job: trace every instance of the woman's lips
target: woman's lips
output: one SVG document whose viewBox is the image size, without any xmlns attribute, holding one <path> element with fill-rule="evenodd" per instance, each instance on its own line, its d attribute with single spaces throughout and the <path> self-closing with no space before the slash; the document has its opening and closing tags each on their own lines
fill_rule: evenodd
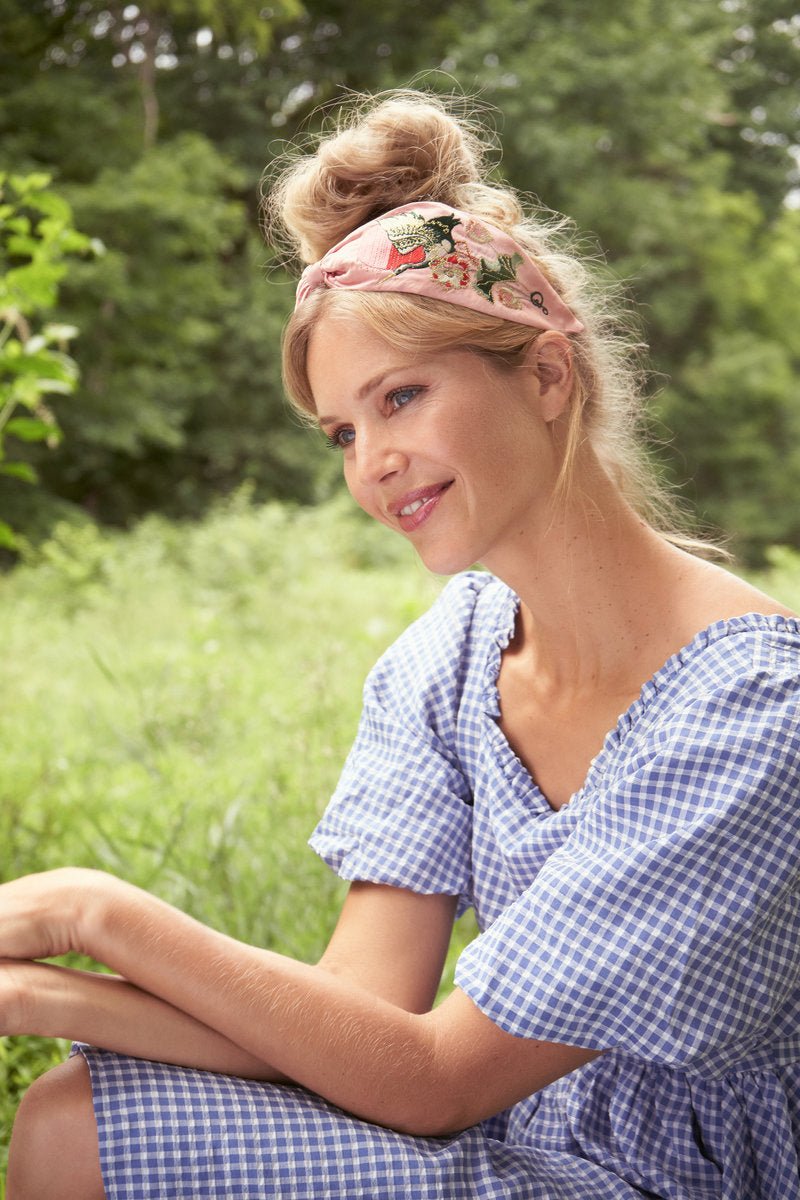
<svg viewBox="0 0 800 1200">
<path fill-rule="evenodd" d="M 418 528 L 429 518 L 445 491 L 449 488 L 452 481 L 420 488 L 402 497 L 399 501 L 392 504 L 390 510 L 397 520 L 403 532 L 410 532 Z"/>
</svg>

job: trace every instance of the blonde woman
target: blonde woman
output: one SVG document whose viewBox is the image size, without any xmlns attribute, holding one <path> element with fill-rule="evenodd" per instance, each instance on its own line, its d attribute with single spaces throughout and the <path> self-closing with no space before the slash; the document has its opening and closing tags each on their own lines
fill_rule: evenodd
<svg viewBox="0 0 800 1200">
<path fill-rule="evenodd" d="M 633 435 L 638 397 L 623 343 L 588 273 L 507 188 L 485 183 L 479 140 L 436 101 L 409 92 L 368 106 L 289 171 L 273 203 L 306 265 L 283 347 L 287 388 L 297 407 L 324 430 L 356 503 L 411 542 L 430 570 L 454 576 L 434 605 L 380 660 L 367 681 L 360 732 L 312 845 L 352 885 L 327 952 L 314 966 L 231 940 L 113 876 L 72 868 L 20 880 L 0 888 L 3 1032 L 65 1035 L 78 1041 L 74 1057 L 33 1085 L 21 1108 L 12 1144 L 8 1200 L 183 1197 L 500 1198 L 507 1200 L 800 1200 L 796 1146 L 800 1121 L 800 901 L 800 624 L 794 615 L 674 537 Z M 455 991 L 432 1008 L 455 913 L 473 905 L 481 932 L 458 961 Z M 119 974 L 79 973 L 34 961 L 73 949 L 90 955 Z"/>
</svg>

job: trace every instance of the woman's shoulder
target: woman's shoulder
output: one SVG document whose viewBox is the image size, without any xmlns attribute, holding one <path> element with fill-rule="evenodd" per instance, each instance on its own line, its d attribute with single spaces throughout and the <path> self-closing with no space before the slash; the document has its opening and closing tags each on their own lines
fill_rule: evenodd
<svg viewBox="0 0 800 1200">
<path fill-rule="evenodd" d="M 800 756 L 800 618 L 779 613 L 752 612 L 718 620 L 699 632 L 648 681 L 639 698 L 621 718 L 609 741 L 617 771 L 629 772 L 632 763 L 641 766 L 665 754 L 706 762 L 719 753 L 737 753 L 745 743 L 754 756 L 774 743 L 779 734 L 792 743 L 792 752 Z"/>
<path fill-rule="evenodd" d="M 368 686 L 377 698 L 389 693 L 410 697 L 432 692 L 460 693 L 466 678 L 474 673 L 483 671 L 491 655 L 492 647 L 508 641 L 513 631 L 519 599 L 512 590 L 490 573 L 475 570 L 463 572 L 449 580 L 431 607 L 411 624 L 382 655 L 369 675 Z"/>
<path fill-rule="evenodd" d="M 700 559 L 673 548 L 671 552 L 679 557 L 675 576 L 680 586 L 667 591 L 667 599 L 660 611 L 660 636 L 654 640 L 665 652 L 661 666 L 645 687 L 646 696 L 671 694 L 682 700 L 741 687 L 749 691 L 758 680 L 766 684 L 773 673 L 796 677 L 800 666 L 800 619 L 794 611 L 739 576 L 727 566 Z"/>
<path fill-rule="evenodd" d="M 740 688 L 751 689 L 757 683 L 769 688 L 776 679 L 793 680 L 800 689 L 800 618 L 788 613 L 752 611 L 716 620 L 703 629 L 657 673 L 654 681 L 659 691 L 672 684 L 678 689 L 690 688 L 702 692 Z"/>
</svg>

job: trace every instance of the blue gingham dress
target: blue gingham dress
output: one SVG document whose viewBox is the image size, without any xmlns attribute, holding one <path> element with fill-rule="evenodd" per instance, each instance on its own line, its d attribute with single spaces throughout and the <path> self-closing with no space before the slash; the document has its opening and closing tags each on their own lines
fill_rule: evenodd
<svg viewBox="0 0 800 1200">
<path fill-rule="evenodd" d="M 387 651 L 369 676 L 358 736 L 312 844 L 343 877 L 460 896 L 461 909 L 474 905 L 481 933 L 458 960 L 456 982 L 497 1025 L 518 1036 L 608 1050 L 604 1055 L 487 1122 L 449 1138 L 408 1137 L 353 1119 L 308 1092 L 153 1064 L 83 1047 L 91 1072 L 106 1189 L 112 1200 L 164 1197 L 406 1198 L 528 1200 L 800 1200 L 800 620 L 753 614 L 715 623 L 666 663 L 608 735 L 581 788 L 559 812 L 552 811 L 498 728 L 497 669 L 516 622 L 517 598 L 491 575 L 470 572 L 451 580 L 434 606 Z"/>
</svg>

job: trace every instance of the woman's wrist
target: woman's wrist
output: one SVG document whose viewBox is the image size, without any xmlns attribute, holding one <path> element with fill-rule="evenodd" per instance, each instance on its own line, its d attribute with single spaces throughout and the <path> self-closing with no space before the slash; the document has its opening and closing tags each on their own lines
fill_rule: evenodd
<svg viewBox="0 0 800 1200">
<path fill-rule="evenodd" d="M 67 904 L 72 935 L 70 939 L 74 950 L 107 965 L 113 953 L 115 935 L 132 921 L 138 902 L 146 903 L 147 894 L 134 886 L 108 873 L 86 868 L 76 868 L 74 877 L 67 881 L 69 898 Z"/>
<path fill-rule="evenodd" d="M 69 1025 L 72 998 L 69 986 L 69 971 L 48 963 L 6 959 L 0 961 L 0 1033 L 4 1036 L 66 1036 L 64 1031 Z"/>
<path fill-rule="evenodd" d="M 78 889 L 78 902 L 75 926 L 76 949 L 144 989 L 182 1007 L 181 998 L 174 995 L 175 971 L 190 992 L 192 986 L 183 971 L 194 958 L 188 946 L 195 943 L 205 951 L 209 942 L 221 937 L 169 903 L 135 885 L 103 872 L 88 872 Z"/>
</svg>

